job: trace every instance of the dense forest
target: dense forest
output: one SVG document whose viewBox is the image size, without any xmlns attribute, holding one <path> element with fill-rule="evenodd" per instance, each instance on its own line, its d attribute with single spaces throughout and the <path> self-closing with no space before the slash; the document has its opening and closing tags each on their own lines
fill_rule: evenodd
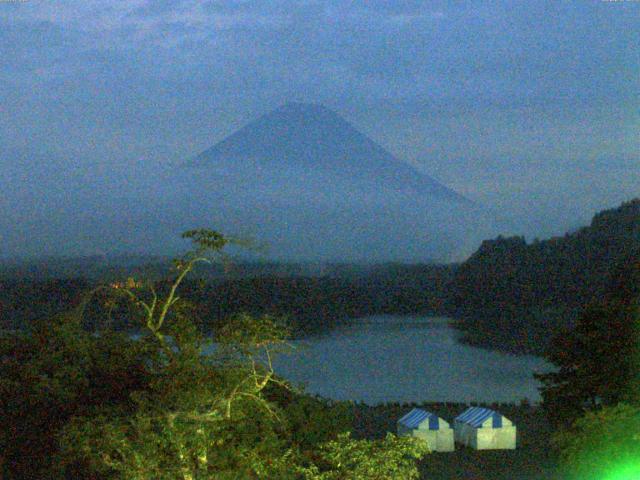
<svg viewBox="0 0 640 480">
<path fill-rule="evenodd" d="M 552 338 L 546 354 L 547 359 L 558 367 L 555 371 L 535 375 L 542 383 L 541 394 L 549 417 L 554 423 L 569 424 L 585 411 L 615 405 L 632 397 L 640 397 L 639 357 L 640 333 L 640 258 L 618 265 L 611 274 L 611 281 L 603 293 L 585 305 L 573 325 L 564 327 Z"/>
</svg>

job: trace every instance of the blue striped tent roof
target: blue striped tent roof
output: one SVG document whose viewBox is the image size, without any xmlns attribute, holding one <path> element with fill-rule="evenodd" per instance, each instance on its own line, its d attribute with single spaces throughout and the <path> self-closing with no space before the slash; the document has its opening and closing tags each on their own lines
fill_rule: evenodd
<svg viewBox="0 0 640 480">
<path fill-rule="evenodd" d="M 428 419 L 429 423 L 429 430 L 439 430 L 439 418 L 434 414 L 421 409 L 414 408 L 408 413 L 398 420 L 398 422 L 407 427 L 413 429 L 418 428 L 421 423 L 427 419 Z"/>
<path fill-rule="evenodd" d="M 492 418 L 492 428 L 502 428 L 502 415 L 490 409 L 479 407 L 470 407 L 454 420 L 465 423 L 475 427 L 481 427 L 482 425 L 487 419 Z"/>
</svg>

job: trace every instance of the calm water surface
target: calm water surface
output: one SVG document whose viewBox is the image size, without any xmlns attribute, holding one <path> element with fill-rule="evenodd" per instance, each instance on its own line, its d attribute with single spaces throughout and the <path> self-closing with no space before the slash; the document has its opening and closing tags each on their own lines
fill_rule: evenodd
<svg viewBox="0 0 640 480">
<path fill-rule="evenodd" d="M 424 317 L 374 316 L 356 320 L 350 325 L 335 331 L 329 335 L 295 342 L 296 352 L 275 359 L 276 372 L 296 384 L 304 384 L 307 392 L 338 400 L 355 400 L 372 404 L 393 401 L 405 402 L 438 401 L 519 401 L 525 397 L 534 402 L 539 401 L 538 384 L 532 377 L 532 372 L 549 370 L 549 365 L 539 358 L 531 356 L 514 356 L 485 350 L 457 343 L 457 332 L 449 326 L 446 318 Z"/>
</svg>

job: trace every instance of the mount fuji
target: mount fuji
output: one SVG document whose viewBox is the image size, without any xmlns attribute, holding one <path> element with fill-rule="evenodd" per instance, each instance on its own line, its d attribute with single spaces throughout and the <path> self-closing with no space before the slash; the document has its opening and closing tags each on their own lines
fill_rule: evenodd
<svg viewBox="0 0 640 480">
<path fill-rule="evenodd" d="M 178 236 L 185 230 L 203 227 L 242 237 L 251 237 L 269 246 L 266 256 L 273 261 L 300 262 L 350 262 L 354 263 L 460 261 L 477 249 L 482 240 L 509 231 L 485 208 L 476 204 L 388 152 L 337 113 L 320 105 L 291 103 L 259 117 L 225 139 L 187 160 L 183 158 L 170 167 L 153 161 L 151 155 L 139 168 L 120 170 L 95 163 L 84 170 L 76 170 L 74 157 L 0 151 L 0 160 L 6 175 L 0 185 L 8 196 L 0 205 L 0 229 L 3 233 L 1 256 L 83 255 L 140 253 L 170 256 L 184 251 L 185 243 Z"/>
<path fill-rule="evenodd" d="M 477 248 L 481 240 L 500 232 L 497 223 L 483 208 L 394 156 L 332 110 L 316 104 L 289 103 L 252 121 L 225 139 L 194 157 L 172 173 L 172 191 L 164 197 L 172 218 L 179 218 L 182 227 L 211 226 L 219 230 L 254 237 L 269 244 L 269 258 L 284 261 L 333 261 L 358 262 L 460 260 Z"/>
</svg>

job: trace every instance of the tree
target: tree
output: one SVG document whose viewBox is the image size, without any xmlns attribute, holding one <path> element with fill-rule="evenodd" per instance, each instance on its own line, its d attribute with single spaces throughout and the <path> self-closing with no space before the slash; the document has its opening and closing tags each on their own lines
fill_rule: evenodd
<svg viewBox="0 0 640 480">
<path fill-rule="evenodd" d="M 416 467 L 416 461 L 422 458 L 429 450 L 427 443 L 419 439 L 413 438 L 399 438 L 389 433 L 385 439 L 372 441 L 351 439 L 349 433 L 338 435 L 337 439 L 321 445 L 316 463 L 306 467 L 300 467 L 299 470 L 305 480 L 372 480 L 403 479 L 410 480 L 419 478 L 419 473 Z"/>
<path fill-rule="evenodd" d="M 570 429 L 563 430 L 554 438 L 554 442 L 561 452 L 561 462 L 562 478 L 581 480 L 622 480 L 640 478 L 640 408 L 624 403 L 611 407 L 606 407 L 596 412 L 588 412 L 574 423 Z"/>
<path fill-rule="evenodd" d="M 543 384 L 541 391 L 545 409 L 553 420 L 563 423 L 569 423 L 586 411 L 607 405 L 614 405 L 627 396 L 633 365 L 631 352 L 635 346 L 636 334 L 628 314 L 616 306 L 609 304 L 595 304 L 588 307 L 580 318 L 575 328 L 555 337 L 547 355 L 548 359 L 558 367 L 557 371 L 535 375 Z"/>
<path fill-rule="evenodd" d="M 102 405 L 72 419 L 65 427 L 61 436 L 62 456 L 67 462 L 87 465 L 92 474 L 107 478 L 146 480 L 250 479 L 261 478 L 297 479 L 364 478 L 365 472 L 387 472 L 392 478 L 415 478 L 415 461 L 426 452 L 426 447 L 410 439 L 397 439 L 392 435 L 380 442 L 356 441 L 321 429 L 301 433 L 288 431 L 300 424 L 294 409 L 284 408 L 284 392 L 300 396 L 274 373 L 272 357 L 286 347 L 287 329 L 271 317 L 254 318 L 245 314 L 236 315 L 217 331 L 212 345 L 198 330 L 192 318 L 193 309 L 178 296 L 178 288 L 185 277 L 198 263 L 211 261 L 231 241 L 218 233 L 207 230 L 193 230 L 183 236 L 193 241 L 195 249 L 175 262 L 176 276 L 161 293 L 153 284 L 132 279 L 110 285 L 114 301 L 125 301 L 135 306 L 142 329 L 137 342 L 152 353 L 143 363 L 150 376 L 146 388 L 131 393 L 126 404 Z M 320 457 L 316 459 L 313 441 L 327 440 Z M 331 423 L 317 408 L 315 421 Z"/>
<path fill-rule="evenodd" d="M 574 327 L 566 330 L 554 338 L 547 352 L 547 359 L 558 367 L 556 371 L 535 376 L 544 384 L 541 390 L 544 406 L 553 421 L 567 425 L 587 411 L 606 406 L 613 406 L 621 401 L 640 398 L 638 386 L 640 341 L 640 316 L 638 308 L 638 292 L 640 265 L 636 262 L 625 262 L 611 284 L 608 292 L 602 299 L 587 306 Z"/>
<path fill-rule="evenodd" d="M 179 478 L 186 480 L 209 477 L 215 474 L 217 478 L 237 478 L 238 471 L 259 471 L 267 468 L 260 462 L 271 457 L 264 453 L 278 443 L 274 421 L 279 415 L 278 409 L 263 397 L 261 392 L 272 383 L 286 384 L 275 377 L 271 361 L 272 350 L 284 345 L 285 331 L 278 323 L 267 317 L 257 320 L 245 315 L 236 316 L 217 336 L 217 347 L 208 355 L 203 355 L 208 343 L 191 322 L 189 305 L 181 300 L 177 294 L 180 284 L 198 263 L 212 261 L 231 241 L 216 232 L 205 230 L 193 230 L 182 235 L 193 241 L 195 248 L 174 263 L 176 273 L 165 294 L 158 292 L 152 283 L 139 282 L 133 279 L 109 285 L 114 299 L 128 301 L 136 307 L 143 327 L 138 341 L 155 349 L 155 355 L 149 365 L 151 376 L 148 390 L 133 393 L 128 406 L 102 407 L 87 415 L 75 418 L 65 429 L 62 439 L 66 456 L 86 462 L 100 474 L 126 479 Z"/>
<path fill-rule="evenodd" d="M 84 328 L 78 316 L 71 312 L 38 322 L 31 322 L 27 331 L 6 332 L 0 336 L 0 463 L 1 478 L 14 479 L 30 478 L 49 479 L 64 478 L 64 470 L 71 471 L 78 465 L 60 462 L 58 441 L 60 433 L 70 419 L 96 408 L 127 405 L 131 392 L 146 390 L 148 383 L 146 362 L 153 359 L 153 352 L 145 349 L 145 344 L 133 342 L 126 336 L 115 332 L 105 332 L 99 338 Z"/>
</svg>

